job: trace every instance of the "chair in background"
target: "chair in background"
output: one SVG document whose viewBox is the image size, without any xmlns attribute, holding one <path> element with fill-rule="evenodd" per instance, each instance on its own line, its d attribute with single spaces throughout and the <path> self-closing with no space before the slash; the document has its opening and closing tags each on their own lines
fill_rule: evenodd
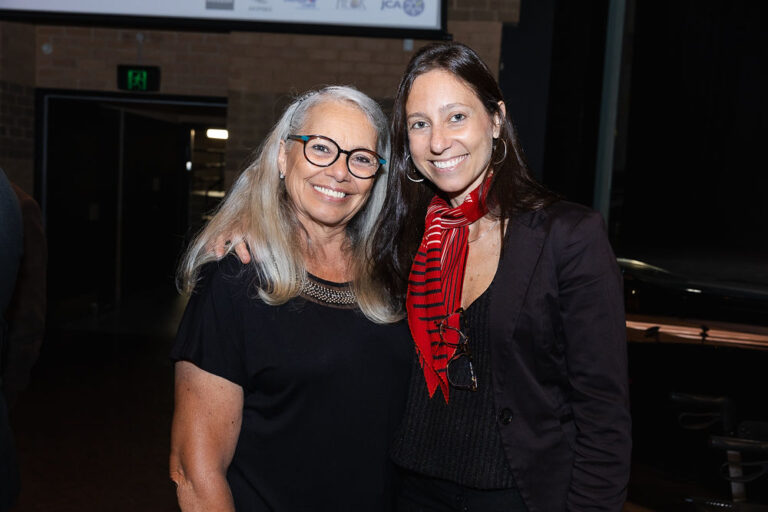
<svg viewBox="0 0 768 512">
<path fill-rule="evenodd" d="M 692 497 L 686 499 L 692 510 L 698 512 L 724 511 L 745 512 L 768 512 L 768 505 L 749 502 L 747 498 L 747 485 L 764 485 L 763 489 L 768 489 L 768 478 L 764 478 L 768 473 L 768 422 L 760 421 L 741 421 L 734 429 L 734 416 L 732 402 L 728 397 L 680 393 L 670 393 L 670 401 L 678 408 L 677 423 L 683 430 L 705 432 L 708 437 L 708 447 L 725 451 L 726 461 L 719 467 L 720 475 L 730 483 L 730 500 Z M 707 444 L 702 444 L 703 450 Z"/>
</svg>

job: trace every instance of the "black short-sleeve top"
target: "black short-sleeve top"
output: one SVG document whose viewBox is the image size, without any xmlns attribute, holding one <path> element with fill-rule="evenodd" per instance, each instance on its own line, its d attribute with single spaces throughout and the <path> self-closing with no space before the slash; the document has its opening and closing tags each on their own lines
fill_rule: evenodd
<svg viewBox="0 0 768 512">
<path fill-rule="evenodd" d="M 242 427 L 227 477 L 238 511 L 391 510 L 395 474 L 388 458 L 388 447 L 402 416 L 413 354 L 409 331 L 405 322 L 383 325 L 372 323 L 356 308 L 340 308 L 298 297 L 278 306 L 269 306 L 257 297 L 255 269 L 232 258 L 204 266 L 200 282 L 188 303 L 171 355 L 174 361 L 187 360 L 204 370 L 240 385 L 245 393 Z"/>
</svg>

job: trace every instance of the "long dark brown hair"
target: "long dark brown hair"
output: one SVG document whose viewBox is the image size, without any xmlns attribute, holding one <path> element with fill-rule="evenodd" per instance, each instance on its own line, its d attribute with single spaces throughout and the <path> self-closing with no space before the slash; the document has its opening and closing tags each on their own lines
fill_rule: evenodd
<svg viewBox="0 0 768 512">
<path fill-rule="evenodd" d="M 532 178 L 528 168 L 511 119 L 501 111 L 499 104 L 504 99 L 497 82 L 486 65 L 474 50 L 463 44 L 452 42 L 442 42 L 428 45 L 420 49 L 410 60 L 399 85 L 392 112 L 392 150 L 387 195 L 374 241 L 373 257 L 376 278 L 392 295 L 394 301 L 404 298 L 410 266 L 423 235 L 425 214 L 430 201 L 438 191 L 427 179 L 420 183 L 413 183 L 406 176 L 418 177 L 410 158 L 405 108 L 414 80 L 419 76 L 433 70 L 443 70 L 451 73 L 471 88 L 480 100 L 491 118 L 497 115 L 503 120 L 499 137 L 494 143 L 491 161 L 494 171 L 487 198 L 490 210 L 505 221 L 500 223 L 499 236 L 503 236 L 505 222 L 520 212 L 540 209 L 557 198 Z"/>
</svg>

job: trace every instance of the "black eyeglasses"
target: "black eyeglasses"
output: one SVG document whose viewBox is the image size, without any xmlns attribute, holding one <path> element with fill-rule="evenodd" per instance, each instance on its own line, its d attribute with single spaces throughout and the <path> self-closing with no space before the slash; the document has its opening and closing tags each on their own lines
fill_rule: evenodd
<svg viewBox="0 0 768 512">
<path fill-rule="evenodd" d="M 449 359 L 446 369 L 448 382 L 453 387 L 457 389 L 470 391 L 474 392 L 478 390 L 478 383 L 469 346 L 469 339 L 461 330 L 448 324 L 448 319 L 455 315 L 459 315 L 460 325 L 463 324 L 464 316 L 464 312 L 463 308 L 459 308 L 451 315 L 446 316 L 442 321 L 436 322 L 441 344 L 457 349 L 453 356 Z M 450 331 L 454 332 L 457 337 L 457 342 L 450 342 L 445 340 L 446 333 Z"/>
<path fill-rule="evenodd" d="M 304 147 L 303 152 L 307 161 L 319 167 L 328 167 L 334 164 L 342 153 L 346 155 L 347 168 L 352 175 L 360 179 L 368 179 L 373 178 L 382 165 L 386 164 L 386 160 L 380 157 L 376 152 L 362 148 L 358 148 L 347 151 L 342 149 L 335 141 L 327 137 L 319 135 L 288 135 L 287 139 L 303 142 Z"/>
</svg>

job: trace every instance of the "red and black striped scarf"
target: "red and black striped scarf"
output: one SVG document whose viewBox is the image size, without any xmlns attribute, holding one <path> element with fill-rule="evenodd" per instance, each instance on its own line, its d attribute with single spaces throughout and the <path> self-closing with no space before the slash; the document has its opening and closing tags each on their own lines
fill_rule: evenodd
<svg viewBox="0 0 768 512">
<path fill-rule="evenodd" d="M 448 315 L 455 312 L 461 305 L 461 299 L 468 247 L 469 226 L 487 213 L 485 197 L 491 177 L 489 172 L 488 178 L 467 196 L 460 206 L 453 208 L 442 198 L 435 196 L 429 206 L 426 217 L 424 234 L 410 272 L 406 303 L 409 324 L 431 398 L 439 385 L 447 403 L 449 396 L 446 365 L 457 349 L 441 342 L 438 325 L 444 319 L 452 327 L 459 329 L 459 315 Z M 449 330 L 444 333 L 445 341 L 454 344 L 458 342 L 458 335 L 453 331 Z"/>
</svg>

